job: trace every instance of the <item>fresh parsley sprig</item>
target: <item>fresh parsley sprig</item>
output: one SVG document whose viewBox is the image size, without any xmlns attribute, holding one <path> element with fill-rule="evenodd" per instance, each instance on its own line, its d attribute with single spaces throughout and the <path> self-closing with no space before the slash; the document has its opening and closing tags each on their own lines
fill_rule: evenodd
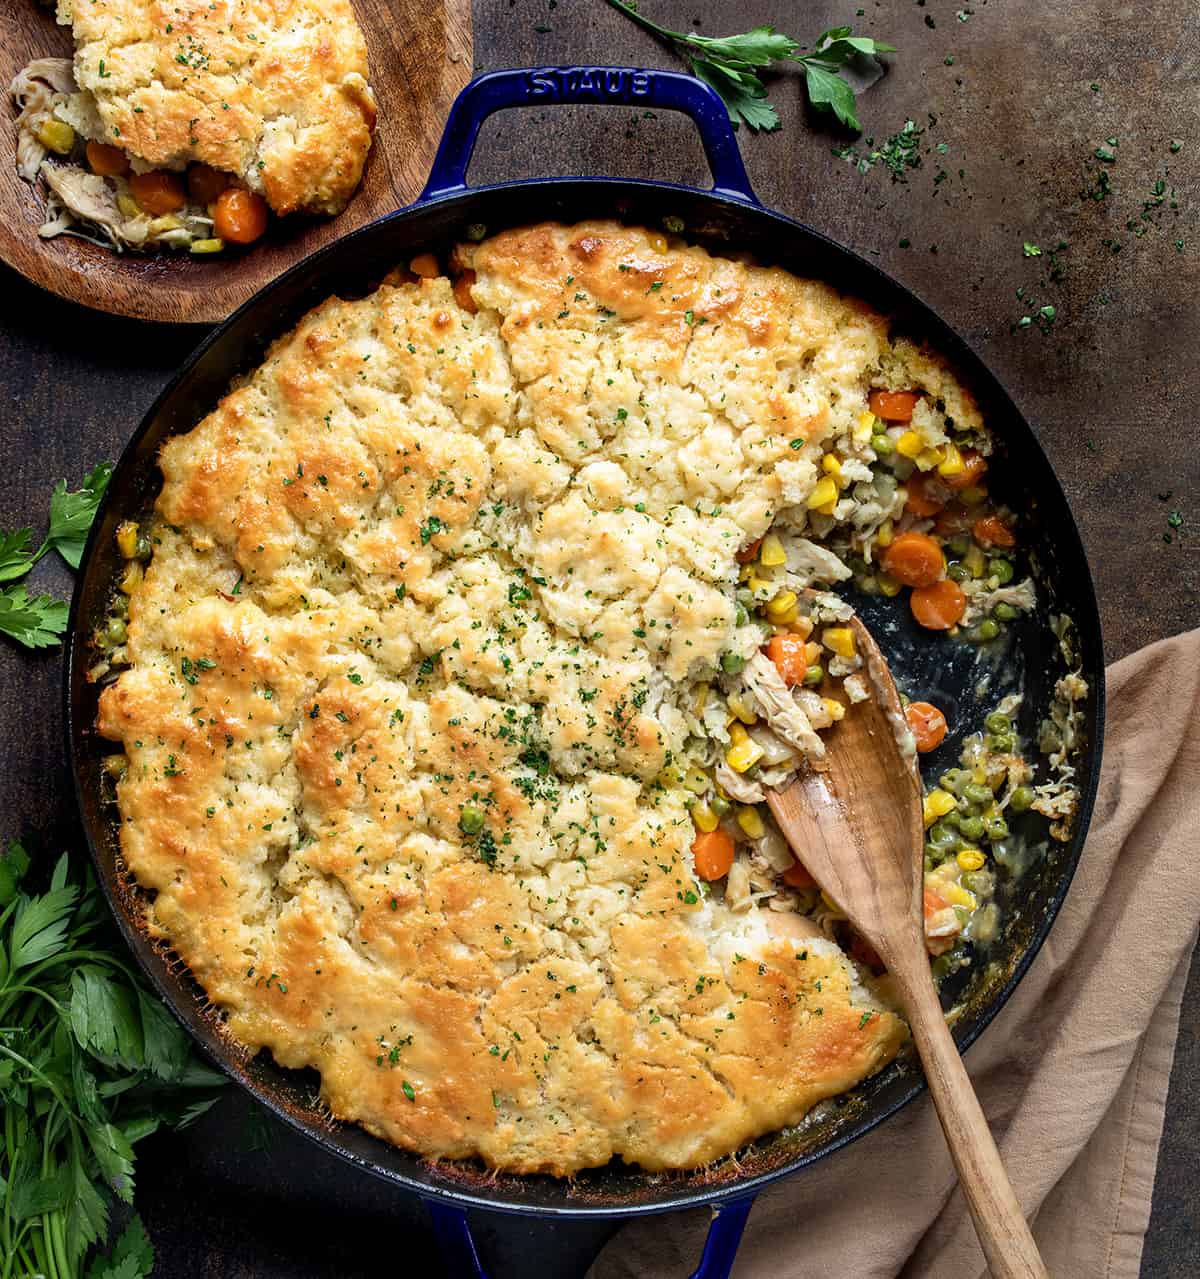
<svg viewBox="0 0 1200 1279">
<path fill-rule="evenodd" d="M 32 859 L 18 842 L 0 860 L 0 1195 L 0 1279 L 84 1279 L 83 1260 L 93 1252 L 85 1279 L 142 1279 L 152 1271 L 153 1251 L 138 1217 L 132 1219 L 106 1258 L 96 1252 L 107 1240 L 112 1201 L 133 1202 L 135 1144 L 162 1125 L 181 1128 L 212 1105 L 225 1078 L 194 1057 L 186 1035 L 132 967 L 110 921 L 94 877 L 65 856 L 56 864 L 47 891 L 34 897 L 21 890 Z"/>
<path fill-rule="evenodd" d="M 832 28 L 821 33 L 808 53 L 799 42 L 767 25 L 742 34 L 718 38 L 668 29 L 643 16 L 633 2 L 606 0 L 610 5 L 647 30 L 670 43 L 684 58 L 695 75 L 716 89 L 725 103 L 731 118 L 756 130 L 769 131 L 779 127 L 780 121 L 775 109 L 767 100 L 767 91 L 758 73 L 777 63 L 795 62 L 803 67 L 808 100 L 817 111 L 832 111 L 841 124 L 858 133 L 862 129 L 855 112 L 855 88 L 841 73 L 855 63 L 872 63 L 879 54 L 896 51 L 889 43 L 854 35 L 850 26 Z"/>
<path fill-rule="evenodd" d="M 51 495 L 48 533 L 36 551 L 32 550 L 32 529 L 27 527 L 9 531 L 0 531 L 0 584 L 18 582 L 51 550 L 57 551 L 72 569 L 77 569 L 90 527 L 113 470 L 111 463 L 103 462 L 85 475 L 80 491 L 68 492 L 65 480 L 60 480 Z M 0 586 L 0 632 L 33 649 L 54 646 L 66 629 L 68 606 L 46 595 L 29 596 L 22 586 Z"/>
</svg>

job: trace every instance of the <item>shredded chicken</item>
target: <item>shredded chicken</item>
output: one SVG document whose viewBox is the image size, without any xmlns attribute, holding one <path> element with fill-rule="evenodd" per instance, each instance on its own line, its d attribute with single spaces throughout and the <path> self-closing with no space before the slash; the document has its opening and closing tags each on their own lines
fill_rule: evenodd
<svg viewBox="0 0 1200 1279">
<path fill-rule="evenodd" d="M 826 583 L 848 579 L 852 572 L 833 552 L 803 537 L 788 537 L 783 540 L 787 556 L 786 570 L 789 584 L 793 589 L 807 588 L 814 580 Z"/>
<path fill-rule="evenodd" d="M 743 673 L 746 684 L 754 694 L 770 728 L 803 755 L 822 759 L 825 754 L 825 745 L 813 728 L 808 716 L 794 698 L 775 665 L 762 652 L 756 652 L 747 665 Z"/>
<path fill-rule="evenodd" d="M 1022 582 L 989 590 L 980 588 L 981 582 L 966 582 L 963 588 L 968 597 L 967 607 L 962 620 L 963 625 L 970 625 L 989 613 L 998 603 L 1004 603 L 1024 612 L 1031 611 L 1036 605 L 1036 595 L 1032 578 L 1026 578 Z"/>
<path fill-rule="evenodd" d="M 19 111 L 16 123 L 16 153 L 18 174 L 26 181 L 34 182 L 48 152 L 37 137 L 41 125 L 52 116 L 54 107 L 76 90 L 70 59 L 46 58 L 33 61 L 20 71 L 10 84 L 10 94 Z"/>
<path fill-rule="evenodd" d="M 714 772 L 715 780 L 730 797 L 740 803 L 747 804 L 757 804 L 765 801 L 765 795 L 762 788 L 759 784 L 740 775 L 722 759 L 716 763 Z"/>
</svg>

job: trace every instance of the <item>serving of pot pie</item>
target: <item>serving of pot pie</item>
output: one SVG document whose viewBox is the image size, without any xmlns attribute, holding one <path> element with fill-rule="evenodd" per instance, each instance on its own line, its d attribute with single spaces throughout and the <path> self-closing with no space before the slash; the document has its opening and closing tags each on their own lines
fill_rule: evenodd
<svg viewBox="0 0 1200 1279">
<path fill-rule="evenodd" d="M 228 243 L 250 243 L 265 230 L 267 212 L 333 215 L 342 210 L 360 182 L 375 123 L 375 102 L 367 80 L 367 49 L 350 0 L 242 0 L 235 4 L 188 0 L 58 0 L 57 19 L 73 28 L 75 59 L 37 58 L 18 75 L 10 89 L 17 110 L 17 165 L 22 178 L 46 183 L 48 205 L 43 237 L 71 231 L 120 249 L 174 248 L 217 253 Z"/>
<path fill-rule="evenodd" d="M 480 1158 L 495 1169 L 565 1175 L 619 1157 L 648 1169 L 696 1168 L 805 1115 L 890 1062 L 906 1038 L 874 956 L 851 935 L 772 825 L 761 791 L 825 752 L 820 733 L 868 695 L 837 583 L 907 599 L 921 624 L 983 647 L 1034 598 L 1031 582 L 1014 580 L 1011 512 L 992 503 L 985 479 L 991 443 L 974 402 L 942 360 L 890 331 L 884 317 L 822 284 L 721 257 L 643 229 L 600 222 L 526 227 L 458 247 L 444 275 L 426 254 L 363 299 L 319 305 L 192 432 L 167 441 L 154 523 L 117 533 L 128 563 L 107 637 L 99 729 L 122 748 L 113 758 L 124 864 L 147 894 L 148 927 L 185 960 L 236 1041 L 289 1067 L 316 1067 L 331 1113 L 427 1157 Z M 1058 726 L 1062 770 L 1035 788 L 1004 704 L 927 798 L 926 922 L 931 952 L 949 964 L 995 921 L 989 886 L 1007 839 L 1006 813 L 1041 806 L 1069 825 L 1071 698 Z M 927 750 L 928 711 L 910 716 L 916 747 Z"/>
</svg>

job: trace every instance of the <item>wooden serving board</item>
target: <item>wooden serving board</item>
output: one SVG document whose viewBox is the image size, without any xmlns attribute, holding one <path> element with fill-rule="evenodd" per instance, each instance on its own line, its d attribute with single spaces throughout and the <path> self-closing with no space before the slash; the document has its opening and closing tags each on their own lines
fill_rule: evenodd
<svg viewBox="0 0 1200 1279">
<path fill-rule="evenodd" d="M 5 0 L 0 18 L 0 85 L 5 99 L 0 126 L 0 258 L 27 278 L 62 297 L 106 312 L 155 321 L 217 323 L 293 263 L 357 227 L 411 203 L 423 187 L 451 102 L 472 75 L 471 0 L 352 0 L 368 44 L 370 82 L 379 105 L 378 124 L 362 184 L 343 213 L 333 219 L 273 218 L 265 239 L 237 255 L 195 258 L 186 253 L 119 254 L 68 235 L 44 241 L 36 233 L 44 218 L 44 191 L 20 179 L 15 168 L 15 114 L 7 90 L 15 74 L 35 56 L 71 57 L 74 45 L 68 28 L 57 26 L 50 11 L 32 0 Z"/>
</svg>

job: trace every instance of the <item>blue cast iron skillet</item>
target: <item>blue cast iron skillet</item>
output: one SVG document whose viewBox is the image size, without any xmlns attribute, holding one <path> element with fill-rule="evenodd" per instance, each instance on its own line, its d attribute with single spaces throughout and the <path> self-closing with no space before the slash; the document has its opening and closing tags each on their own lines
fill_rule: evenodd
<svg viewBox="0 0 1200 1279">
<path fill-rule="evenodd" d="M 1004 1004 L 1042 944 L 1067 892 L 1091 813 L 1100 763 L 1104 692 L 1101 635 L 1091 575 L 1069 506 L 1036 437 L 1007 394 L 971 349 L 922 302 L 867 261 L 801 224 L 761 206 L 751 190 L 723 104 L 698 80 L 673 72 L 593 67 L 500 71 L 473 80 L 452 108 L 427 187 L 414 205 L 359 230 L 295 266 L 243 306 L 203 342 L 148 412 L 124 451 L 92 530 L 75 591 L 69 630 L 65 687 L 66 717 L 77 798 L 99 878 L 125 938 L 153 984 L 209 1056 L 267 1107 L 328 1151 L 425 1199 L 453 1273 L 483 1277 L 465 1213 L 470 1207 L 561 1218 L 638 1216 L 707 1204 L 714 1215 L 696 1279 L 727 1277 L 753 1198 L 764 1187 L 845 1146 L 894 1114 L 923 1088 L 919 1068 L 905 1058 L 824 1108 L 819 1120 L 756 1141 L 737 1161 L 690 1173 L 655 1175 L 618 1163 L 565 1180 L 490 1174 L 480 1165 L 430 1164 L 320 1111 L 315 1073 L 284 1071 L 266 1053 L 252 1058 L 227 1040 L 188 973 L 145 934 L 138 898 L 119 861 L 114 807 L 102 798 L 102 760 L 113 747 L 94 732 L 98 690 L 85 677 L 95 658 L 91 637 L 121 570 L 113 535 L 121 519 L 147 515 L 159 488 L 158 449 L 167 436 L 188 430 L 217 403 L 232 378 L 256 367 L 268 343 L 329 295 L 364 295 L 392 267 L 425 250 L 443 253 L 473 226 L 496 230 L 533 221 L 612 217 L 655 228 L 667 226 L 718 252 L 741 251 L 863 298 L 948 356 L 973 389 L 1000 443 L 989 482 L 1021 516 L 1021 542 L 1033 548 L 1040 607 L 983 651 L 920 631 L 896 601 L 859 601 L 905 689 L 945 707 L 956 731 L 924 765 L 934 775 L 957 761 L 958 746 L 1002 693 L 1021 681 L 1026 695 L 1018 721 L 1026 741 L 1035 737 L 1064 666 L 1050 617 L 1072 617 L 1084 676 L 1092 687 L 1086 714 L 1088 744 L 1077 764 L 1082 801 L 1070 843 L 1050 843 L 1018 879 L 1001 877 L 998 893 L 1004 920 L 999 937 L 943 987 L 943 998 L 961 1005 L 954 1031 L 961 1050 L 970 1045 Z M 598 177 L 536 179 L 470 189 L 465 176 L 482 121 L 499 109 L 572 102 L 684 111 L 698 127 L 714 181 L 712 189 Z M 988 698 L 974 695 L 981 675 L 991 673 Z"/>
</svg>

